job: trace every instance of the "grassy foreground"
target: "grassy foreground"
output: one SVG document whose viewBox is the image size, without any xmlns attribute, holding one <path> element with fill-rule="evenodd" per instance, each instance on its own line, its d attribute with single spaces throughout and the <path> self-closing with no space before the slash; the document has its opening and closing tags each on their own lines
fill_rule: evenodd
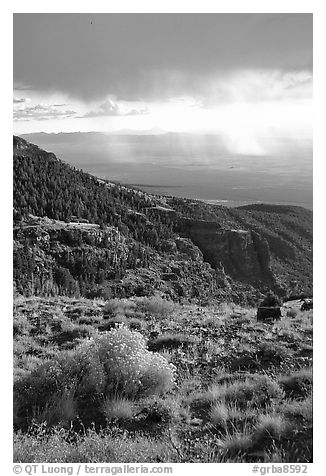
<svg viewBox="0 0 326 476">
<path fill-rule="evenodd" d="M 283 310 L 284 318 L 273 324 L 256 323 L 255 310 L 223 304 L 208 307 L 184 306 L 165 301 L 157 297 L 108 301 L 61 298 L 27 298 L 17 297 L 14 309 L 14 462 L 281 462 L 312 462 L 312 311 L 302 312 L 295 307 Z"/>
</svg>

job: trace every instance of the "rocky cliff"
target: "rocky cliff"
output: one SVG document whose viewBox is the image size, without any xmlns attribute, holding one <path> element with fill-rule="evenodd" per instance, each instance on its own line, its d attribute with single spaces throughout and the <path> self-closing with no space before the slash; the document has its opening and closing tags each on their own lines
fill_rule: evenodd
<svg viewBox="0 0 326 476">
<path fill-rule="evenodd" d="M 14 227 L 14 275 L 17 292 L 24 294 L 49 295 L 64 294 L 77 296 L 82 295 L 89 297 L 125 297 L 150 295 L 157 291 L 173 299 L 205 299 L 213 295 L 219 299 L 246 302 L 245 295 L 249 289 L 232 288 L 225 273 L 219 269 L 214 269 L 206 262 L 200 249 L 188 238 L 178 236 L 163 243 L 164 251 L 159 253 L 134 241 L 130 236 L 126 236 L 115 227 L 101 227 L 95 224 L 64 222 L 33 216 L 29 216 Z"/>
<path fill-rule="evenodd" d="M 275 281 L 270 266 L 270 250 L 267 240 L 261 237 L 258 232 L 238 229 L 222 229 L 218 223 L 199 220 L 183 219 L 181 226 L 184 234 L 191 238 L 192 242 L 195 243 L 202 252 L 205 260 L 211 264 L 214 269 L 224 269 L 225 273 L 232 277 L 250 282 L 266 281 L 272 283 Z"/>
</svg>

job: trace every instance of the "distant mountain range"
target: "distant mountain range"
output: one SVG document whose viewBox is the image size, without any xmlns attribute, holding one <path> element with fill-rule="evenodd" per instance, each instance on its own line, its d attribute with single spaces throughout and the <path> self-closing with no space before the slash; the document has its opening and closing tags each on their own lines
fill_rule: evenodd
<svg viewBox="0 0 326 476">
<path fill-rule="evenodd" d="M 46 294 L 81 295 L 91 297 L 146 295 L 158 292 L 174 299 L 187 300 L 223 299 L 238 302 L 256 302 L 264 291 L 272 290 L 282 296 L 312 293 L 312 212 L 301 207 L 262 205 L 255 205 L 231 209 L 184 198 L 158 196 L 104 180 L 74 168 L 57 158 L 55 154 L 49 153 L 19 137 L 14 137 L 14 273 L 16 291 L 22 294 Z"/>
</svg>

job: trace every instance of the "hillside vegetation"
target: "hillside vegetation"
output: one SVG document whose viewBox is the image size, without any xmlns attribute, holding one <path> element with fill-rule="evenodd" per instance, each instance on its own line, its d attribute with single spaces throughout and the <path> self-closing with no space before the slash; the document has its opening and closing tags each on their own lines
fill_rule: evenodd
<svg viewBox="0 0 326 476">
<path fill-rule="evenodd" d="M 254 310 L 224 304 L 203 308 L 192 305 L 185 306 L 165 301 L 158 297 L 108 301 L 65 298 L 33 298 L 16 298 L 14 315 L 15 365 L 14 404 L 15 445 L 14 461 L 19 462 L 185 462 L 310 462 L 312 457 L 312 313 L 299 311 L 296 302 L 283 309 L 284 319 L 274 324 L 257 323 Z"/>
<path fill-rule="evenodd" d="M 231 209 L 186 199 L 152 195 L 92 176 L 69 166 L 55 157 L 18 137 L 14 139 L 14 462 L 107 462 L 282 462 L 312 462 L 312 311 L 301 311 L 295 296 L 312 294 L 312 213 L 299 207 L 256 205 Z M 269 292 L 268 299 L 281 304 L 283 297 L 282 320 L 274 322 L 257 322 L 256 305 Z"/>
<path fill-rule="evenodd" d="M 312 293 L 312 213 L 302 208 L 260 205 L 235 209 L 205 204 L 199 201 L 156 196 L 99 179 L 67 165 L 50 153 L 44 151 L 20 138 L 14 137 L 14 233 L 15 285 L 19 293 L 23 294 L 118 297 L 153 294 L 156 290 L 175 299 L 196 300 L 217 298 L 237 302 L 256 302 L 270 289 L 282 296 Z"/>
</svg>

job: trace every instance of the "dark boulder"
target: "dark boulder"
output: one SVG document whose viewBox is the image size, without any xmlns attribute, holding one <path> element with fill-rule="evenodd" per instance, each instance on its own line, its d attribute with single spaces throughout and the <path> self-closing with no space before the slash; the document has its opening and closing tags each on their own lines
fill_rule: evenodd
<svg viewBox="0 0 326 476">
<path fill-rule="evenodd" d="M 272 321 L 276 320 L 280 320 L 282 316 L 280 307 L 268 306 L 259 306 L 257 312 L 257 321 L 262 321 L 264 322 L 272 320 Z"/>
</svg>

